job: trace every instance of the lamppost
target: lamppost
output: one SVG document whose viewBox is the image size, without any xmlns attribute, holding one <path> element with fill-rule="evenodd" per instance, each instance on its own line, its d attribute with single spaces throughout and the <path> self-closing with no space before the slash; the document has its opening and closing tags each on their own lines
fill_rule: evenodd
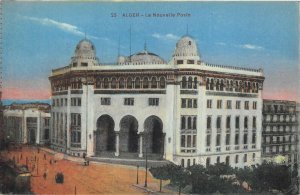
<svg viewBox="0 0 300 195">
<path fill-rule="evenodd" d="M 145 167 L 146 171 L 145 176 L 145 182 L 144 187 L 147 187 L 147 172 L 148 166 L 147 151 L 147 136 L 148 138 L 147 133 L 145 133 Z"/>
<path fill-rule="evenodd" d="M 139 165 L 137 165 L 137 177 L 136 184 L 140 183 L 139 182 L 139 173 L 138 175 L 139 169 Z"/>
</svg>

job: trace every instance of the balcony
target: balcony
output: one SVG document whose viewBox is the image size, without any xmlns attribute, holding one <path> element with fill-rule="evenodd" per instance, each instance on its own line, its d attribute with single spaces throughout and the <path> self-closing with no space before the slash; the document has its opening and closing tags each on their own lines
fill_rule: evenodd
<svg viewBox="0 0 300 195">
<path fill-rule="evenodd" d="M 217 146 L 216 149 L 217 152 L 221 152 L 221 147 L 219 146 Z"/>
<path fill-rule="evenodd" d="M 211 150 L 211 148 L 210 147 L 206 147 L 206 152 L 210 152 Z"/>
<path fill-rule="evenodd" d="M 243 148 L 244 149 L 248 150 L 246 149 L 248 149 L 248 145 L 244 145 Z"/>
<path fill-rule="evenodd" d="M 230 150 L 230 146 L 226 146 L 226 151 L 229 151 Z"/>
<path fill-rule="evenodd" d="M 240 149 L 239 146 L 235 146 L 235 150 L 239 150 Z"/>
</svg>

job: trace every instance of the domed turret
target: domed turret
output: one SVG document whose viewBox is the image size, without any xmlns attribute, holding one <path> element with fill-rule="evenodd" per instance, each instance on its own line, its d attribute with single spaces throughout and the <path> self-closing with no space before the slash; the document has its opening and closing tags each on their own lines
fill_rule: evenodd
<svg viewBox="0 0 300 195">
<path fill-rule="evenodd" d="M 82 67 L 98 65 L 99 63 L 98 59 L 96 56 L 96 50 L 94 45 L 91 41 L 87 39 L 82 39 L 77 45 L 75 51 L 74 57 L 72 57 L 71 62 L 72 67 L 77 67 L 84 66 Z"/>
<path fill-rule="evenodd" d="M 200 57 L 198 51 L 197 44 L 195 40 L 189 36 L 184 36 L 177 42 L 175 50 L 172 57 L 173 57 L 172 59 L 174 64 L 200 64 Z"/>
</svg>

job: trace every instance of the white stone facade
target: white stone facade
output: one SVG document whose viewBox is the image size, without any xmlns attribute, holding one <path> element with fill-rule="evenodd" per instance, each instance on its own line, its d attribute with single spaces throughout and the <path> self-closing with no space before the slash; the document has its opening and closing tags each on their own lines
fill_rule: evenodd
<svg viewBox="0 0 300 195">
<path fill-rule="evenodd" d="M 146 51 L 140 52 L 130 57 L 124 57 L 116 64 L 104 65 L 100 63 L 95 65 L 95 52 L 91 57 L 91 51 L 86 57 L 78 50 L 83 42 L 85 47 L 94 48 L 93 44 L 89 41 L 81 41 L 76 48 L 75 54 L 70 65 L 52 71 L 50 78 L 52 92 L 52 113 L 51 144 L 54 149 L 73 155 L 80 156 L 84 155 L 93 156 L 119 158 L 143 158 L 146 152 L 152 158 L 166 159 L 185 166 L 196 163 L 204 164 L 220 162 L 225 162 L 234 167 L 243 167 L 261 162 L 261 153 L 262 89 L 264 78 L 262 69 L 250 69 L 208 64 L 201 61 L 196 42 L 188 35 L 179 40 L 171 61 L 167 64 L 162 64 L 157 55 Z M 217 117 L 221 118 L 220 127 L 217 127 Z M 207 125 L 208 117 L 211 117 L 211 127 Z M 236 117 L 239 117 L 239 127 L 236 126 Z M 218 99 L 222 105 L 218 108 Z M 236 109 L 236 102 L 241 105 Z M 80 62 L 73 59 L 80 58 Z M 209 101 L 213 102 L 209 107 Z M 247 125 L 243 124 L 246 119 Z M 136 60 L 130 62 L 131 58 Z"/>
<path fill-rule="evenodd" d="M 50 143 L 50 105 L 46 104 L 14 104 L 5 107 L 3 112 L 4 118 L 4 126 L 5 138 L 9 141 L 17 143 L 30 144 L 41 144 L 41 145 L 45 144 Z"/>
</svg>

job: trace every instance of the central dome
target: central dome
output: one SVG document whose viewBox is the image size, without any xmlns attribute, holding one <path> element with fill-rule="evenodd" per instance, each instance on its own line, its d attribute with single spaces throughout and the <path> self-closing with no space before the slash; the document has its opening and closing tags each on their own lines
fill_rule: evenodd
<svg viewBox="0 0 300 195">
<path fill-rule="evenodd" d="M 139 52 L 128 57 L 126 57 L 120 56 L 118 60 L 118 64 L 123 64 L 127 65 L 130 64 L 135 65 L 152 64 L 165 64 L 165 61 L 160 57 L 156 54 L 146 51 L 148 50 L 144 50 L 140 52 Z"/>
</svg>

